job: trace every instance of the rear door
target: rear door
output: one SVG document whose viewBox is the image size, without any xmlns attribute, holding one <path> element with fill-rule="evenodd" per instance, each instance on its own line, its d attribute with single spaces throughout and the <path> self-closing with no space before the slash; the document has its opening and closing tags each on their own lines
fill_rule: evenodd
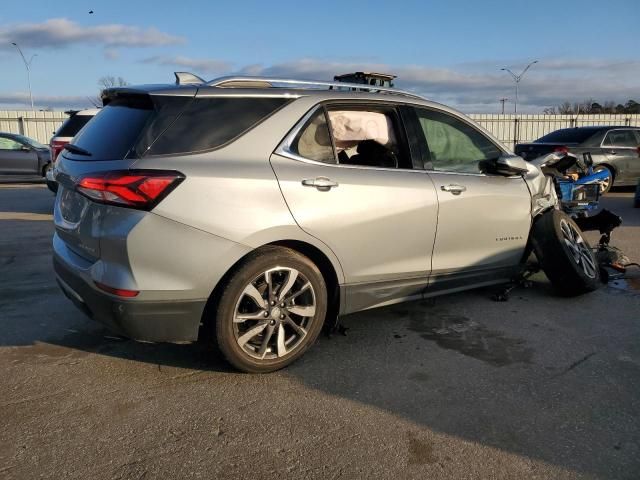
<svg viewBox="0 0 640 480">
<path fill-rule="evenodd" d="M 270 158 L 285 199 L 296 221 L 302 229 L 327 244 L 340 260 L 349 287 L 348 294 L 349 311 L 383 304 L 394 299 L 420 295 L 427 282 L 436 227 L 437 199 L 432 182 L 423 170 L 416 170 L 413 166 L 410 150 L 407 143 L 400 111 L 394 106 L 379 104 L 333 104 L 320 106 L 310 112 Z"/>
<path fill-rule="evenodd" d="M 485 173 L 487 164 L 498 158 L 504 152 L 491 139 L 463 119 L 447 112 L 428 108 L 416 108 L 415 111 L 422 139 L 424 162 L 436 188 L 439 206 L 437 234 L 433 250 L 430 290 L 453 290 L 475 284 L 489 283 L 510 277 L 523 256 L 531 223 L 531 197 L 523 177 L 509 177 Z"/>
<path fill-rule="evenodd" d="M 10 174 L 34 174 L 38 172 L 38 157 L 37 153 L 34 149 L 15 140 L 9 137 L 0 136 L 0 172 Z"/>
<path fill-rule="evenodd" d="M 618 176 L 615 182 L 632 182 L 640 176 L 640 162 L 638 156 L 638 139 L 635 133 L 632 129 L 616 129 L 608 131 L 603 141 L 602 147 L 609 163 L 615 166 Z"/>
</svg>

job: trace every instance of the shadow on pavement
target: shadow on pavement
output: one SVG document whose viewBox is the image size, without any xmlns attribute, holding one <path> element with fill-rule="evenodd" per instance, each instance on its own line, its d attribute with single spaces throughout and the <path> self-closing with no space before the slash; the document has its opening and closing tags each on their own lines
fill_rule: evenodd
<svg viewBox="0 0 640 480">
<path fill-rule="evenodd" d="M 612 293 L 608 288 L 578 299 L 562 299 L 551 295 L 544 278 L 537 278 L 534 288 L 515 292 L 508 303 L 490 302 L 488 289 L 364 312 L 343 318 L 347 336 L 321 337 L 317 345 L 300 361 L 279 374 L 294 378 L 301 384 L 330 395 L 369 405 L 437 431 L 601 478 L 622 478 L 640 470 L 640 441 L 637 400 L 640 394 L 640 370 L 636 363 L 618 357 L 624 348 L 637 352 L 638 331 L 632 318 L 639 297 L 624 292 Z M 7 354 L 13 363 L 32 362 L 38 355 L 52 358 L 92 354 L 190 370 L 231 373 L 230 368 L 210 349 L 201 345 L 152 345 L 116 338 L 75 310 L 56 288 L 46 247 L 35 253 L 16 247 L 13 261 L 3 266 L 4 279 L 0 281 L 0 309 L 3 319 L 2 346 L 20 346 Z M 10 229 L 28 229 L 30 235 L 50 236 L 52 227 L 44 222 L 14 222 Z M 244 376 L 243 381 L 256 383 L 256 388 L 263 388 L 264 377 Z M 17 198 L 2 211 L 23 212 Z M 429 458 L 443 457 L 446 453 L 429 450 Z M 618 316 L 608 315 L 613 305 L 617 306 Z M 39 208 L 43 214 L 50 208 L 46 201 Z M 8 256 L 0 251 L 0 265 Z"/>
</svg>

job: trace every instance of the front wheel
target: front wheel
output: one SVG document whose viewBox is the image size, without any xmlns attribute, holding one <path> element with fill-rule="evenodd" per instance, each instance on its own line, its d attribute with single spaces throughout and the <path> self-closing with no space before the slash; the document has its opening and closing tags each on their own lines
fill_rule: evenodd
<svg viewBox="0 0 640 480">
<path fill-rule="evenodd" d="M 589 244 L 583 237 L 578 225 L 564 212 L 557 210 L 552 210 L 543 214 L 535 223 L 532 230 L 532 244 L 540 265 L 557 292 L 565 296 L 575 296 L 596 290 L 600 284 L 599 267 Z"/>
<path fill-rule="evenodd" d="M 249 256 L 231 276 L 220 297 L 217 310 L 215 334 L 218 346 L 228 362 L 241 371 L 252 373 L 266 373 L 285 367 L 300 357 L 316 340 L 323 326 L 327 309 L 327 288 L 323 277 L 317 266 L 306 257 L 290 249 L 279 247 L 266 247 Z"/>
</svg>

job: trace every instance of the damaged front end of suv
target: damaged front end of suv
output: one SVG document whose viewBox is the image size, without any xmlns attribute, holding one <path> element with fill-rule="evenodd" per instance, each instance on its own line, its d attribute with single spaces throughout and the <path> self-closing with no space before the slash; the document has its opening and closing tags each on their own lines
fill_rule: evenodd
<svg viewBox="0 0 640 480">
<path fill-rule="evenodd" d="M 560 293 L 569 296 L 581 294 L 596 289 L 600 282 L 606 283 L 612 276 L 612 272 L 624 273 L 624 256 L 609 244 L 612 231 L 622 223 L 621 217 L 605 209 L 593 214 L 598 209 L 603 179 L 600 172 L 593 172 L 590 156 L 586 153 L 582 159 L 565 151 L 558 151 L 529 161 L 527 171 L 524 176 L 531 193 L 534 224 L 532 228 L 531 247 L 538 261 L 538 265 L 529 265 L 529 272 L 541 268 Z M 597 245 L 592 248 L 581 233 L 586 231 L 599 231 L 601 236 Z"/>
</svg>

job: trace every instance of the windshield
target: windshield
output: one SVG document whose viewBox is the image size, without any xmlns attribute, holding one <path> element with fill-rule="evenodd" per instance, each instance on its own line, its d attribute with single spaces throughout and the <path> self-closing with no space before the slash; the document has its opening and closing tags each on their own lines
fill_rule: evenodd
<svg viewBox="0 0 640 480">
<path fill-rule="evenodd" d="M 22 135 L 15 135 L 15 139 L 20 142 L 31 146 L 37 149 L 46 149 L 49 147 L 47 146 L 42 144 L 33 139 L 30 138 Z"/>
<path fill-rule="evenodd" d="M 588 128 L 589 129 L 581 128 L 570 128 L 566 129 L 563 129 L 552 132 L 536 140 L 535 143 L 553 143 L 574 144 L 578 144 L 582 143 L 598 132 L 600 130 Z"/>
</svg>

